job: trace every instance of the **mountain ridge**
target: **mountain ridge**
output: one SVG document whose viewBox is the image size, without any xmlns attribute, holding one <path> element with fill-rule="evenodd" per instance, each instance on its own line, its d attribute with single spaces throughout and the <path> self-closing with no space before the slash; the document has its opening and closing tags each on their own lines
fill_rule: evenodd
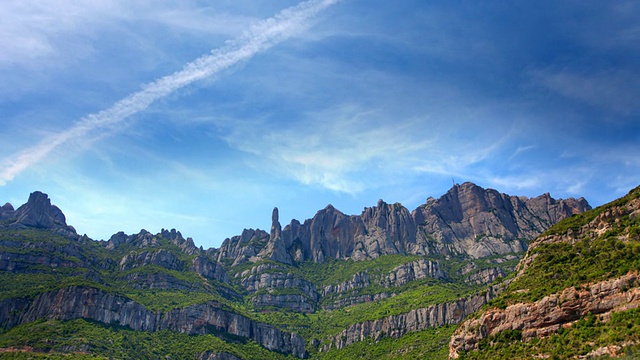
<svg viewBox="0 0 640 360">
<path fill-rule="evenodd" d="M 439 199 L 431 199 L 411 212 L 399 203 L 388 204 L 380 199 L 375 207 L 366 207 L 360 215 L 345 215 L 330 204 L 302 223 L 294 219 L 282 229 L 279 221 L 277 208 L 273 210 L 271 232 L 249 229 L 241 235 L 225 239 L 218 251 L 218 262 L 228 258 L 236 265 L 249 261 L 254 262 L 265 258 L 289 264 L 304 261 L 324 262 L 328 258 L 362 260 L 389 254 L 406 254 L 427 255 L 431 254 L 462 255 L 478 258 L 511 252 L 522 252 L 526 250 L 527 242 L 552 224 L 569 215 L 592 209 L 584 198 L 554 199 L 547 193 L 534 198 L 511 196 L 468 183 L 457 184 Z"/>
<path fill-rule="evenodd" d="M 320 357 L 358 342 L 422 331 L 431 327 L 457 323 L 495 296 L 481 291 L 485 286 L 513 271 L 520 251 L 527 246 L 529 240 L 559 219 L 590 208 L 585 199 L 553 199 L 547 193 L 532 199 L 507 195 L 469 183 L 453 186 L 448 193 L 411 211 L 400 204 L 388 204 L 381 200 L 358 215 L 345 215 L 330 204 L 302 223 L 294 219 L 282 228 L 277 207 L 272 211 L 270 232 L 245 228 L 242 234 L 226 240 L 220 248 L 203 249 L 174 229 L 153 234 L 143 229 L 137 234 L 116 233 L 107 240 L 96 241 L 76 233 L 46 194 L 34 192 L 27 203 L 16 210 L 9 204 L 2 207 L 0 226 L 0 322 L 5 332 L 36 325 L 38 321 L 63 322 L 86 319 L 136 330 L 162 331 L 169 330 L 196 336 L 216 335 L 227 343 L 250 342 L 269 350 L 298 357 Z M 214 354 L 203 350 L 198 357 L 210 358 Z"/>
</svg>

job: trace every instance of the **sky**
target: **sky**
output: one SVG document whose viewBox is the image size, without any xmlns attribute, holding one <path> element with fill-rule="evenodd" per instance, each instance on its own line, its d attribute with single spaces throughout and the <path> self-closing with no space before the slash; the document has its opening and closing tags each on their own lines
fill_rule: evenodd
<svg viewBox="0 0 640 360">
<path fill-rule="evenodd" d="M 121 230 L 128 234 L 174 228 L 203 248 L 219 247 L 223 240 L 250 228 L 270 229 L 272 208 L 278 207 L 283 227 L 292 219 L 305 220 L 330 203 L 346 214 L 358 214 L 381 199 L 414 209 L 431 197 L 440 197 L 454 184 L 468 181 L 512 195 L 533 197 L 548 192 L 555 198 L 585 197 L 593 207 L 614 200 L 640 184 L 640 1 L 443 1 L 313 0 L 309 1 L 261 0 L 207 1 L 185 0 L 138 1 L 110 0 L 3 0 L 0 4 L 0 200 L 20 207 L 34 190 L 45 191 L 79 233 L 102 240 Z"/>
</svg>

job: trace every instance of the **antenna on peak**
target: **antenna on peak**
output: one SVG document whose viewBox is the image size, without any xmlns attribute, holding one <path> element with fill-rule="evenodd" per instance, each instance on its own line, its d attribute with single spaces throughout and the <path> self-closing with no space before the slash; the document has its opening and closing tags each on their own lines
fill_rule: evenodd
<svg viewBox="0 0 640 360">
<path fill-rule="evenodd" d="M 452 176 L 452 185 L 454 188 L 456 184 L 454 179 Z"/>
</svg>

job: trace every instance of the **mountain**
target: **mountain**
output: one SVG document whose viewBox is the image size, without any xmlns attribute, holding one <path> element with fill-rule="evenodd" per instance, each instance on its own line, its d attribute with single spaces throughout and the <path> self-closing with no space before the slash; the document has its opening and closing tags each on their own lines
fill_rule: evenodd
<svg viewBox="0 0 640 360">
<path fill-rule="evenodd" d="M 605 355 L 615 357 L 625 353 L 631 357 L 640 355 L 640 196 L 640 186 L 619 200 L 562 221 L 532 242 L 529 249 L 518 265 L 516 275 L 510 280 L 507 288 L 478 314 L 463 323 L 454 334 L 450 343 L 450 358 L 489 359 L 530 357 L 534 354 L 540 358 L 591 358 Z"/>
<path fill-rule="evenodd" d="M 479 258 L 500 254 L 525 251 L 529 241 L 555 223 L 564 218 L 591 208 L 584 198 L 577 199 L 555 200 L 548 193 L 532 199 L 506 195 L 491 189 L 485 189 L 468 182 L 461 185 L 456 185 L 438 200 L 431 198 L 423 205 L 411 212 L 400 204 L 388 204 L 380 200 L 375 207 L 365 208 L 361 215 L 346 215 L 330 205 L 316 213 L 314 217 L 301 223 L 295 219 L 282 230 L 278 217 L 278 208 L 273 211 L 271 232 L 248 230 L 243 234 L 224 241 L 217 253 L 218 261 L 229 261 L 234 265 L 268 259 L 288 264 L 309 261 L 320 263 L 328 259 L 355 260 L 374 259 L 383 255 L 396 254 L 464 256 Z"/>
<path fill-rule="evenodd" d="M 282 229 L 277 208 L 273 210 L 271 231 L 247 229 L 241 235 L 225 240 L 219 249 L 203 249 L 174 229 L 153 234 L 145 230 L 131 235 L 120 232 L 101 242 L 79 235 L 45 193 L 35 192 L 16 210 L 10 203 L 0 207 L 0 351 L 57 354 L 89 354 L 109 358 L 156 358 L 160 357 L 212 359 L 353 357 L 354 351 L 383 351 L 398 346 L 398 354 L 441 354 L 457 323 L 496 297 L 505 286 L 501 280 L 513 271 L 528 242 L 559 220 L 591 209 L 584 199 L 555 200 L 547 194 L 531 199 L 511 196 L 468 183 L 456 185 L 439 199 L 428 198 L 427 203 L 411 212 L 401 205 L 381 202 L 357 215 L 345 215 L 330 205 L 302 223 L 294 220 Z M 429 341 L 415 340 L 422 345 L 399 345 L 410 338 L 421 339 L 428 337 Z"/>
</svg>

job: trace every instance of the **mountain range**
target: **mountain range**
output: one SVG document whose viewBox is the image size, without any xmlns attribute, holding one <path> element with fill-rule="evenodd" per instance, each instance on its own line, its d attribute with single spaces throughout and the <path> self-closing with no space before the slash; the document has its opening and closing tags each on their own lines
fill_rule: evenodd
<svg viewBox="0 0 640 360">
<path fill-rule="evenodd" d="M 556 226 L 576 221 L 594 212 L 585 199 L 553 199 L 548 193 L 534 198 L 511 196 L 470 183 L 457 184 L 438 199 L 431 198 L 411 212 L 400 204 L 387 204 L 381 200 L 358 215 L 347 215 L 329 205 L 304 222 L 294 220 L 282 228 L 277 207 L 273 212 L 271 230 L 247 229 L 239 235 L 225 240 L 219 248 L 201 249 L 177 230 L 162 230 L 155 235 L 145 230 L 131 235 L 120 232 L 101 242 L 77 233 L 45 193 L 34 192 L 19 209 L 7 203 L 0 212 L 0 348 L 15 354 L 93 356 L 111 358 L 155 358 L 159 357 L 213 359 L 266 358 L 349 358 L 354 356 L 377 357 L 375 351 L 400 357 L 425 357 L 468 356 L 507 326 L 465 322 L 455 330 L 471 313 L 491 307 L 506 311 L 523 299 L 504 294 L 522 294 L 525 286 L 513 291 L 513 287 L 525 280 L 548 244 L 576 242 Z M 571 234 L 589 233 L 596 240 L 609 230 L 593 225 L 594 229 L 584 230 L 574 224 L 565 230 Z M 637 218 L 633 211 L 607 215 L 632 227 Z M 534 338 L 522 325 L 514 334 Z M 638 285 L 630 279 L 625 286 L 633 288 Z M 526 301 L 543 301 L 537 296 Z M 514 315 L 503 315 L 510 322 Z"/>
</svg>

